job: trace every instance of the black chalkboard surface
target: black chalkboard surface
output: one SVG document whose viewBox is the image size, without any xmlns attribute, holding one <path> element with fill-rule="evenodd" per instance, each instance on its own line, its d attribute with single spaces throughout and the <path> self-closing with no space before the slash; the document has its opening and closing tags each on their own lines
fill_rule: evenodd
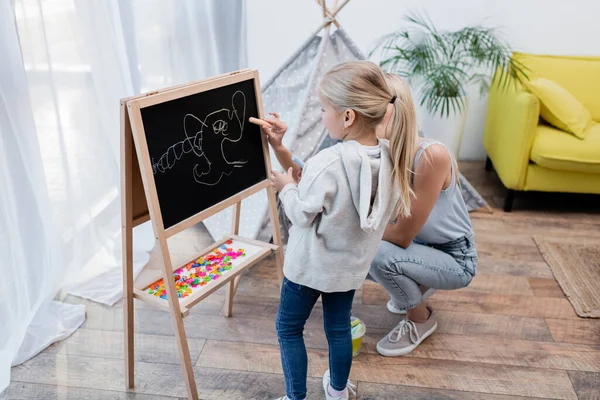
<svg viewBox="0 0 600 400">
<path fill-rule="evenodd" d="M 259 118 L 254 80 L 250 79 L 184 97 L 145 107 L 140 110 L 164 227 L 166 229 L 266 179 L 267 175 L 260 128 L 248 122 L 249 117 Z"/>
</svg>

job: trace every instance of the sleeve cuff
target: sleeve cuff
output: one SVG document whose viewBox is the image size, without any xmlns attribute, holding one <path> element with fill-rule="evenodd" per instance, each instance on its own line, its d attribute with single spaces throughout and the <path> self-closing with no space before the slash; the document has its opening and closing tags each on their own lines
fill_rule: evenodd
<svg viewBox="0 0 600 400">
<path fill-rule="evenodd" d="M 289 183 L 280 191 L 279 195 L 280 199 L 284 197 L 290 190 L 297 190 L 297 185 L 293 183 Z"/>
<path fill-rule="evenodd" d="M 298 165 L 301 169 L 304 169 L 304 163 L 301 159 L 294 155 L 292 155 L 292 161 Z"/>
</svg>

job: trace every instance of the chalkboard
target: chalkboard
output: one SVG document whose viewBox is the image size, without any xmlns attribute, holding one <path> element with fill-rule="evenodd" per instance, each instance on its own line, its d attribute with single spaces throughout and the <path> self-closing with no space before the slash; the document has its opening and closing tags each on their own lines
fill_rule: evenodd
<svg viewBox="0 0 600 400">
<path fill-rule="evenodd" d="M 255 80 L 250 79 L 141 108 L 141 115 L 164 228 L 168 228 L 266 179 L 267 175 L 260 128 L 248 122 L 249 117 L 259 118 L 256 96 Z"/>
</svg>

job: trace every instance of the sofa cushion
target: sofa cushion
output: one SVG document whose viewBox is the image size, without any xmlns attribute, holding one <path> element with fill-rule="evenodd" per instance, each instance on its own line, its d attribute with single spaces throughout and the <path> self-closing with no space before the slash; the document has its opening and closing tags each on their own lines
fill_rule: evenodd
<svg viewBox="0 0 600 400">
<path fill-rule="evenodd" d="M 587 109 L 573 96 L 565 89 L 555 82 L 544 78 L 535 78 L 525 83 L 528 88 L 536 95 L 540 102 L 540 113 L 543 119 L 552 125 L 560 129 L 571 133 L 581 139 L 584 139 L 588 129 L 592 123 L 591 115 Z"/>
<path fill-rule="evenodd" d="M 600 121 L 600 57 L 553 56 L 528 54 L 515 52 L 512 57 L 526 66 L 529 70 L 529 78 L 542 77 L 554 81 L 563 87 L 584 105 L 595 121 Z"/>
<path fill-rule="evenodd" d="M 591 173 L 600 173 L 600 124 L 594 124 L 588 131 L 585 139 L 581 140 L 570 134 L 550 126 L 541 124 L 536 128 L 536 133 L 530 155 L 530 159 L 538 165 L 549 169 Z"/>
</svg>

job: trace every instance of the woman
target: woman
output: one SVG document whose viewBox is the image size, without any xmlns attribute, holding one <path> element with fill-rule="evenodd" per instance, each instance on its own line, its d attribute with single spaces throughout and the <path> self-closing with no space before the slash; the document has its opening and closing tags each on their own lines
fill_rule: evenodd
<svg viewBox="0 0 600 400">
<path fill-rule="evenodd" d="M 414 199 L 411 203 L 410 217 L 401 218 L 389 224 L 384 233 L 383 240 L 371 265 L 370 277 L 383 286 L 391 297 L 387 307 L 391 312 L 406 315 L 391 332 L 378 342 L 377 349 L 380 354 L 387 356 L 398 356 L 408 354 L 437 329 L 436 315 L 425 299 L 432 289 L 450 290 L 466 287 L 471 281 L 476 272 L 477 255 L 473 239 L 473 231 L 467 208 L 458 185 L 458 170 L 456 162 L 444 145 L 436 141 L 420 139 L 414 153 L 412 188 Z M 416 136 L 416 114 L 408 86 L 398 75 L 387 74 L 388 84 L 394 89 L 402 107 L 404 123 L 412 125 Z M 385 128 L 379 136 L 390 136 Z"/>
</svg>

